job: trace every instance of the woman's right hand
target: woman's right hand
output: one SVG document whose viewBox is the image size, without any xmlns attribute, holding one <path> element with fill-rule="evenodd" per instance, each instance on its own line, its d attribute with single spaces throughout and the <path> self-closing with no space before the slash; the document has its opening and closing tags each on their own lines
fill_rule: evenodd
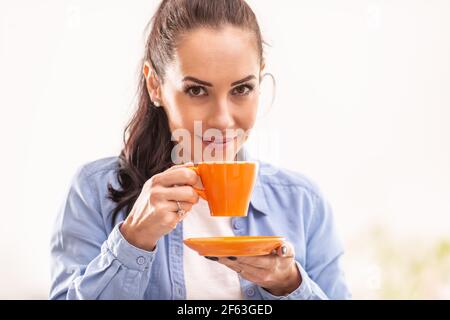
<svg viewBox="0 0 450 320">
<path fill-rule="evenodd" d="M 193 186 L 197 188 L 202 186 L 200 179 L 194 171 L 185 166 L 193 166 L 192 162 L 180 165 L 176 165 L 170 168 L 165 171 L 155 175 L 146 181 L 130 213 L 121 226 L 120 230 L 125 239 L 131 244 L 144 250 L 151 251 L 155 249 L 157 241 L 166 234 L 175 229 L 178 223 L 183 219 L 185 215 L 181 216 L 177 213 L 178 209 L 177 200 L 182 208 L 187 213 L 198 200 L 199 198 L 198 194 L 194 191 Z"/>
</svg>

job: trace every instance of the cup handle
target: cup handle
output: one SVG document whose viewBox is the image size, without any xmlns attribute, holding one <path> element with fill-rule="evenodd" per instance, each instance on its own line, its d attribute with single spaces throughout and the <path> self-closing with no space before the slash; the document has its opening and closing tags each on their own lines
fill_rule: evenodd
<svg viewBox="0 0 450 320">
<path fill-rule="evenodd" d="M 194 191 L 201 197 L 206 200 L 207 200 L 207 197 L 205 191 L 197 188 L 193 187 Z M 192 170 L 200 177 L 199 171 L 197 166 L 188 166 L 187 168 L 191 169 Z"/>
</svg>

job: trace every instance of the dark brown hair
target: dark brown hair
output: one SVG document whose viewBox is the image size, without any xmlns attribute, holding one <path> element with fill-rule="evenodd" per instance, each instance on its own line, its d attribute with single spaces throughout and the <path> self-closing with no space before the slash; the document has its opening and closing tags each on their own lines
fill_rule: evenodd
<svg viewBox="0 0 450 320">
<path fill-rule="evenodd" d="M 171 138 L 167 115 L 162 107 L 155 107 L 150 98 L 146 85 L 146 79 L 141 70 L 137 95 L 138 100 L 137 109 L 124 131 L 124 147 L 119 155 L 118 181 L 121 187 L 118 191 L 108 184 L 109 198 L 118 203 L 112 213 L 113 224 L 118 213 L 124 208 L 129 213 L 138 197 L 145 182 L 154 175 L 163 171 L 172 166 L 171 153 L 174 143 Z M 173 59 L 176 46 L 182 35 L 196 28 L 203 27 L 218 29 L 226 25 L 231 25 L 247 30 L 255 35 L 257 49 L 262 64 L 263 56 L 263 42 L 259 26 L 255 15 L 252 10 L 244 0 L 163 0 L 149 23 L 151 29 L 146 42 L 144 59 L 143 57 L 140 71 L 147 60 L 154 69 L 160 81 L 164 83 L 165 68 Z"/>
</svg>

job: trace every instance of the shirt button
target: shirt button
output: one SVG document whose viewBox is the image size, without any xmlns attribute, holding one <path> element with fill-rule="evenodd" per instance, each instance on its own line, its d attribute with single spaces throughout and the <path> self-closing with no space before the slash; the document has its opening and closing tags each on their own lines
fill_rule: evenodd
<svg viewBox="0 0 450 320">
<path fill-rule="evenodd" d="M 146 261 L 146 260 L 143 256 L 139 256 L 136 260 L 137 264 L 139 265 L 143 265 Z"/>
<path fill-rule="evenodd" d="M 246 290 L 247 294 L 247 295 L 251 297 L 252 296 L 254 296 L 255 292 L 253 288 L 250 288 Z"/>
<path fill-rule="evenodd" d="M 242 225 L 239 220 L 235 220 L 234 223 L 234 228 L 236 229 L 240 229 Z"/>
</svg>

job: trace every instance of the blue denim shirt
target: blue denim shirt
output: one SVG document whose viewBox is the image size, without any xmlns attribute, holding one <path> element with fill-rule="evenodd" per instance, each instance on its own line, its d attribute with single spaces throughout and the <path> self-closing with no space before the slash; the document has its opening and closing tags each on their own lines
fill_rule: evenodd
<svg viewBox="0 0 450 320">
<path fill-rule="evenodd" d="M 107 196 L 107 186 L 110 182 L 114 188 L 120 189 L 117 179 L 118 157 L 112 157 L 95 161 L 81 167 L 75 175 L 58 214 L 51 239 L 51 282 L 50 299 L 186 299 L 186 293 L 183 268 L 183 250 L 191 250 L 183 245 L 183 226 L 182 222 L 171 232 L 159 240 L 153 252 L 142 250 L 128 243 L 118 229 L 126 213 L 121 211 L 114 228 L 110 211 L 116 206 Z M 233 233 L 237 236 L 248 235 L 283 236 L 295 247 L 295 259 L 302 277 L 302 284 L 288 296 L 275 296 L 256 284 L 239 278 L 244 299 L 345 299 L 351 297 L 340 265 L 343 249 L 336 231 L 332 213 L 329 206 L 315 186 L 300 174 L 260 162 L 258 176 L 249 207 L 247 217 L 232 218 Z"/>
</svg>

